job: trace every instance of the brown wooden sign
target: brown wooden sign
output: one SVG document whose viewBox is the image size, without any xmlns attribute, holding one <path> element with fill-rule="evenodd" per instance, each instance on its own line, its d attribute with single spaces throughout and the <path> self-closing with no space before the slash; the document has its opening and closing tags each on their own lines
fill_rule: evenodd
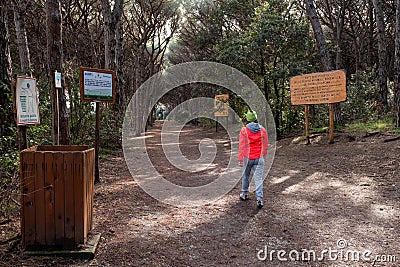
<svg viewBox="0 0 400 267">
<path fill-rule="evenodd" d="M 291 101 L 293 105 L 325 104 L 341 102 L 346 100 L 346 73 L 342 70 L 335 71 L 316 73 L 309 74 L 292 77 L 290 81 Z"/>
<path fill-rule="evenodd" d="M 214 107 L 214 116 L 217 117 L 224 117 L 228 116 L 228 107 L 227 103 L 229 99 L 229 95 L 227 94 L 221 94 L 215 96 Z"/>
</svg>

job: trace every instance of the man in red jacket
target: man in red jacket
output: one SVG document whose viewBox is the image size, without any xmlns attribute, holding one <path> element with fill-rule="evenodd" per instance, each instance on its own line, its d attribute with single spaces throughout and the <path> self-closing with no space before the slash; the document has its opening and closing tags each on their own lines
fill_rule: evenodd
<svg viewBox="0 0 400 267">
<path fill-rule="evenodd" d="M 257 122 L 257 117 L 255 112 L 249 111 L 246 115 L 247 125 L 241 129 L 239 139 L 239 144 L 238 161 L 240 166 L 243 166 L 242 183 L 242 192 L 240 195 L 240 199 L 244 201 L 248 199 L 248 192 L 251 170 L 253 170 L 253 174 L 256 190 L 257 204 L 258 208 L 263 208 L 263 180 L 264 160 L 264 156 L 266 155 L 268 147 L 268 135 L 266 129 Z"/>
</svg>

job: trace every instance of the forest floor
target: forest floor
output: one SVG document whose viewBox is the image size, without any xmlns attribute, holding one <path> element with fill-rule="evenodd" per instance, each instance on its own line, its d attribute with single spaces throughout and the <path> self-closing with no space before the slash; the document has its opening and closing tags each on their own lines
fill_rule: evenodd
<svg viewBox="0 0 400 267">
<path fill-rule="evenodd" d="M 327 266 L 363 267 L 368 266 L 400 266 L 400 177 L 399 170 L 400 140 L 387 142 L 396 135 L 389 133 L 337 132 L 334 144 L 329 145 L 325 134 L 314 137 L 309 146 L 291 137 L 278 141 L 274 163 L 264 183 L 264 208 L 257 210 L 254 194 L 250 195 L 251 200 L 244 202 L 239 200 L 240 182 L 227 194 L 211 204 L 198 207 L 177 208 L 157 201 L 147 194 L 138 186 L 128 169 L 121 151 L 100 159 L 101 183 L 96 185 L 95 190 L 93 233 L 101 233 L 101 239 L 94 260 L 69 259 L 53 257 L 23 257 L 20 245 L 7 252 L 7 245 L 0 246 L 0 266 L 279 266 Z M 182 185 L 188 184 L 193 177 L 182 171 L 172 169 L 162 154 L 162 149 L 160 145 L 160 123 L 148 132 L 153 136 L 147 143 L 150 157 L 158 162 L 157 170 L 172 181 Z M 200 140 L 205 137 L 212 138 L 222 150 L 230 149 L 224 133 L 187 126 L 181 137 L 181 149 L 183 154 L 193 151 L 193 140 Z M 0 226 L 0 233 L 19 233 L 19 224 L 17 219 L 10 223 Z M 213 176 L 206 171 L 196 176 L 197 183 L 208 183 Z M 217 159 L 225 163 L 228 155 L 218 150 Z"/>
</svg>

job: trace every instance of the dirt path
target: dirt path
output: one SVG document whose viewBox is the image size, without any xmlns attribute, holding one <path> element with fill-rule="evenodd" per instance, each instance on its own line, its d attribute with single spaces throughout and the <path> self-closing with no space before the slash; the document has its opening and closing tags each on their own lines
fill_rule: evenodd
<svg viewBox="0 0 400 267">
<path fill-rule="evenodd" d="M 399 165 L 400 141 L 383 142 L 389 135 L 364 136 L 341 133 L 334 145 L 328 145 L 324 136 L 315 138 L 312 144 L 307 146 L 301 143 L 294 143 L 289 138 L 278 142 L 275 160 L 265 184 L 265 206 L 261 211 L 256 208 L 254 195 L 248 202 L 240 202 L 238 198 L 240 182 L 231 192 L 212 204 L 196 208 L 176 208 L 156 201 L 139 188 L 127 169 L 122 153 L 101 159 L 102 183 L 96 186 L 94 214 L 94 232 L 103 233 L 96 257 L 90 262 L 54 259 L 22 259 L 26 267 L 35 262 L 39 266 L 67 266 L 72 263 L 76 266 L 318 266 L 400 266 L 399 224 L 400 220 L 400 184 Z M 162 158 L 157 139 L 160 129 L 156 127 L 150 131 L 154 138 L 148 142 L 150 156 L 158 159 L 160 172 L 164 172 L 171 181 L 185 185 L 190 178 L 187 173 L 172 169 Z M 196 150 L 190 140 L 199 140 L 205 136 L 215 140 L 221 153 L 217 155 L 222 163 L 226 160 L 226 152 L 229 148 L 223 135 L 188 127 L 182 137 L 185 141 L 181 149 L 192 152 Z M 204 171 L 196 177 L 199 184 L 208 183 L 213 176 Z M 214 172 L 218 172 L 222 165 L 215 167 Z M 372 261 L 376 258 L 382 262 Z M 290 260 L 297 257 L 298 261 Z"/>
</svg>

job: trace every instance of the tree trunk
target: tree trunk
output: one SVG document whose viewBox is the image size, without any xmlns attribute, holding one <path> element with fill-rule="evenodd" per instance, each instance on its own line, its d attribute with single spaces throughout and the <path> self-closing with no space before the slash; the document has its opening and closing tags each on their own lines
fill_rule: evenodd
<svg viewBox="0 0 400 267">
<path fill-rule="evenodd" d="M 115 81 L 116 83 L 115 89 L 116 91 L 115 95 L 116 99 L 111 111 L 105 115 L 112 117 L 112 120 L 106 120 L 112 123 L 110 126 L 114 133 L 114 135 L 119 135 L 119 130 L 122 124 L 122 115 L 123 111 L 122 102 L 122 90 L 121 79 L 120 74 L 122 76 L 121 70 L 122 66 L 122 52 L 123 54 L 122 45 L 122 24 L 121 20 L 123 12 L 123 0 L 115 0 L 113 10 L 111 10 L 111 5 L 109 0 L 101 0 L 102 7 L 102 11 L 104 23 L 104 36 L 105 58 L 105 68 L 114 71 L 117 76 Z M 114 144 L 119 142 L 111 138 L 107 141 L 110 141 Z"/>
<path fill-rule="evenodd" d="M 322 63 L 325 71 L 329 71 L 333 70 L 331 61 L 322 28 L 319 20 L 312 0 L 305 0 L 306 8 L 309 19 L 312 25 L 313 30 L 314 34 L 320 54 Z M 339 103 L 334 104 L 330 104 L 330 115 L 333 107 L 334 120 L 339 123 L 341 122 L 341 108 Z M 333 127 L 331 126 L 330 142 L 333 143 Z M 331 122 L 333 124 L 332 119 Z"/>
<path fill-rule="evenodd" d="M 31 66 L 29 49 L 26 29 L 25 20 L 26 7 L 27 3 L 22 0 L 16 0 L 14 4 L 14 20 L 16 32 L 17 42 L 19 50 L 19 54 L 21 66 L 21 72 L 26 75 L 31 76 Z"/>
<path fill-rule="evenodd" d="M 395 58 L 394 67 L 394 104 L 395 112 L 394 116 L 396 125 L 396 127 L 400 127 L 400 0 L 396 0 L 396 21 L 395 42 L 395 53 L 394 60 Z"/>
<path fill-rule="evenodd" d="M 345 14 L 346 16 L 345 11 L 346 9 L 344 5 L 343 1 L 338 14 L 336 20 L 336 56 L 335 65 L 337 70 L 341 69 L 343 68 L 342 47 L 342 35 L 344 26 Z M 341 110 L 341 103 L 335 103 L 334 108 L 334 117 L 335 123 L 339 124 L 340 125 L 344 125 L 343 118 Z"/>
<path fill-rule="evenodd" d="M 388 95 L 387 74 L 386 62 L 387 54 L 386 49 L 385 28 L 384 15 L 382 9 L 380 0 L 373 0 L 374 7 L 375 11 L 376 21 L 378 32 L 377 36 L 378 38 L 378 64 L 379 62 L 378 71 L 378 83 L 379 91 L 378 102 L 380 109 L 379 111 L 382 115 L 387 109 L 388 103 L 387 99 Z"/>
<path fill-rule="evenodd" d="M 260 60 L 261 58 L 260 67 L 260 73 L 263 78 L 263 85 L 264 95 L 267 101 L 269 100 L 268 88 L 266 72 L 265 61 L 264 49 L 262 48 L 260 48 Z"/>
<path fill-rule="evenodd" d="M 116 96 L 116 104 L 118 112 L 122 112 L 124 110 L 125 104 L 125 99 L 124 84 L 123 67 L 124 55 L 123 51 L 124 47 L 124 41 L 123 34 L 124 32 L 122 20 L 120 20 L 117 26 L 116 39 L 117 40 L 116 47 L 116 89 L 117 87 Z"/>
<path fill-rule="evenodd" d="M 12 134 L 10 127 L 13 123 L 13 112 L 12 103 L 10 102 L 11 88 L 10 86 L 12 73 L 10 52 L 9 45 L 8 19 L 7 13 L 8 9 L 6 5 L 6 0 L 1 0 L 0 3 L 0 136 L 7 136 Z"/>
<path fill-rule="evenodd" d="M 123 0 L 116 0 L 114 4 L 114 8 L 111 12 L 111 6 L 109 0 L 102 0 L 102 6 L 104 23 L 104 27 L 105 63 L 105 68 L 118 72 L 117 63 L 121 64 L 122 55 L 118 54 L 123 52 L 121 47 L 122 45 L 122 40 L 121 36 L 122 32 L 120 27 L 122 27 L 121 20 L 123 12 Z M 120 104 L 121 88 L 116 88 L 116 104 Z"/>
<path fill-rule="evenodd" d="M 319 20 L 312 0 L 305 0 L 306 8 L 308 17 L 312 26 L 318 49 L 321 57 L 321 61 L 325 71 L 329 71 L 333 70 L 331 61 L 325 39 L 323 31 Z"/>
<path fill-rule="evenodd" d="M 51 101 L 52 121 L 52 132 L 53 144 L 68 145 L 70 144 L 69 120 L 67 112 L 65 91 L 64 86 L 61 88 L 55 88 L 54 72 L 57 71 L 63 73 L 62 60 L 63 60 L 62 45 L 62 19 L 60 1 L 58 0 L 46 0 L 47 34 L 47 47 L 48 59 L 47 57 L 49 85 Z"/>
<path fill-rule="evenodd" d="M 281 107 L 281 99 L 278 84 L 278 80 L 277 78 L 273 78 L 273 86 L 275 94 L 276 101 L 275 106 L 275 108 L 274 121 L 275 119 L 277 138 L 279 139 L 281 136 L 281 116 L 282 112 Z M 275 56 L 273 66 L 274 70 L 278 69 L 277 68 L 277 63 L 278 59 L 277 56 Z"/>
<path fill-rule="evenodd" d="M 374 63 L 373 57 L 373 53 L 374 33 L 374 10 L 372 0 L 369 0 L 368 3 L 368 17 L 369 21 L 368 38 L 368 48 L 367 65 L 368 67 L 372 67 Z"/>
<path fill-rule="evenodd" d="M 33 75 L 32 74 L 29 50 L 27 36 L 25 21 L 25 15 L 27 2 L 23 0 L 15 0 L 13 5 L 14 17 L 14 21 L 15 27 L 20 60 L 20 65 L 22 74 L 29 76 Z M 24 149 L 28 148 L 27 129 L 25 125 L 21 126 L 18 126 L 18 137 L 19 149 L 20 151 Z"/>
</svg>

